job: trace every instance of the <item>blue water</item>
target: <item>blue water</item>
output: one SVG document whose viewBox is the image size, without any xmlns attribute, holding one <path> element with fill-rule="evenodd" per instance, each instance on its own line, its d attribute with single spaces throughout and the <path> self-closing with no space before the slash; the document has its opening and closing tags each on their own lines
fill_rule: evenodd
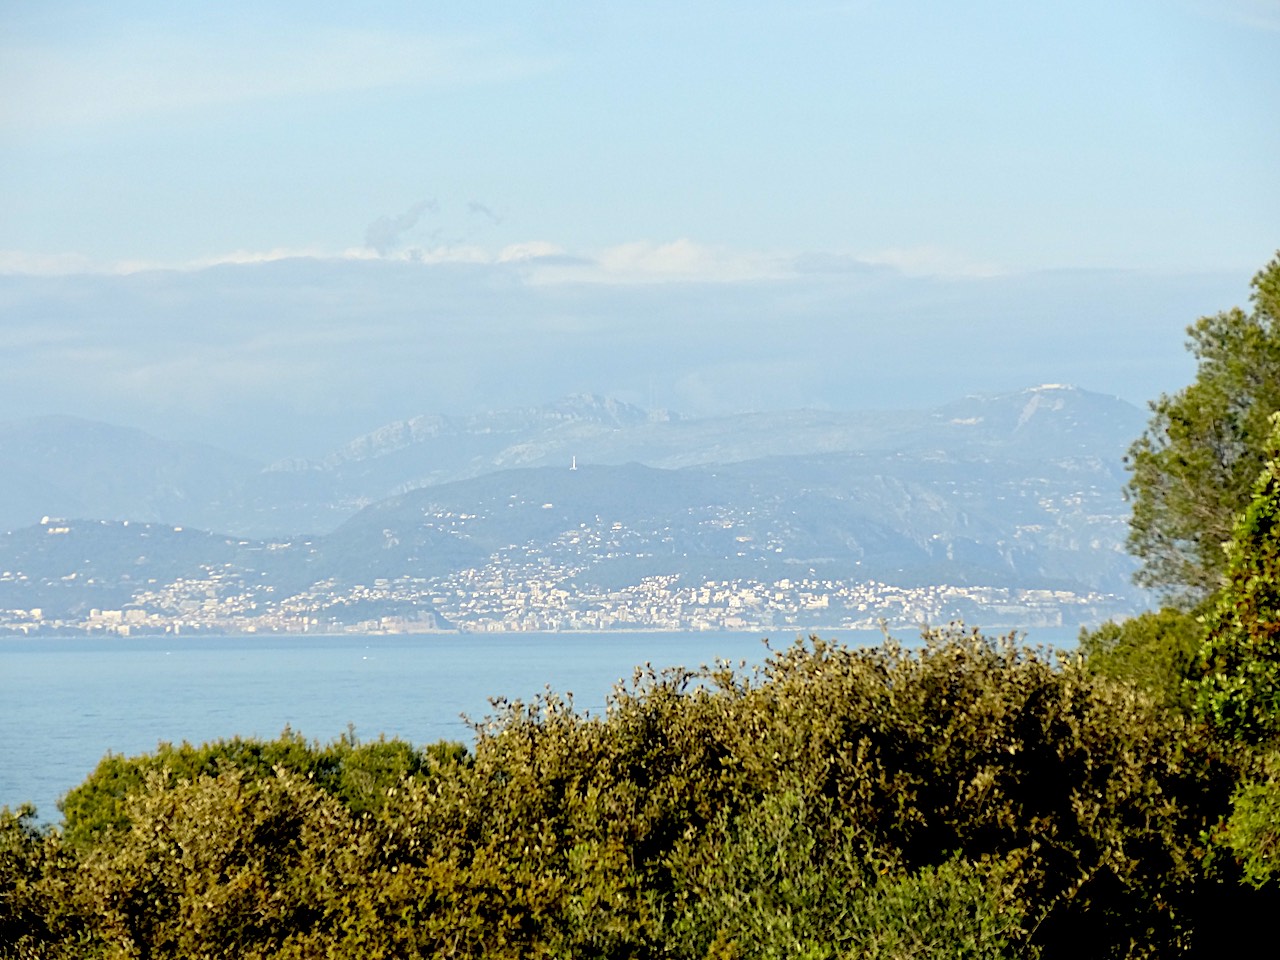
<svg viewBox="0 0 1280 960">
<path fill-rule="evenodd" d="M 0 640 L 0 806 L 34 801 L 42 820 L 57 822 L 56 799 L 85 778 L 105 753 L 133 755 L 154 750 L 160 741 L 197 743 L 235 736 L 276 737 L 286 725 L 312 739 L 329 742 L 352 725 L 363 740 L 384 734 L 422 744 L 444 739 L 469 742 L 473 735 L 462 715 L 478 721 L 492 713 L 489 698 L 529 699 L 548 688 L 572 695 L 579 710 L 600 712 L 611 689 L 639 664 L 694 667 L 720 659 L 760 663 L 767 653 L 759 633 L 635 633 L 603 634 L 515 634 L 400 637 L 235 637 Z M 822 636 L 852 644 L 879 643 L 879 631 L 823 631 Z M 1071 643 L 1075 630 L 1035 630 L 1029 639 L 1040 643 Z M 795 634 L 773 637 L 774 646 L 788 646 Z"/>
</svg>

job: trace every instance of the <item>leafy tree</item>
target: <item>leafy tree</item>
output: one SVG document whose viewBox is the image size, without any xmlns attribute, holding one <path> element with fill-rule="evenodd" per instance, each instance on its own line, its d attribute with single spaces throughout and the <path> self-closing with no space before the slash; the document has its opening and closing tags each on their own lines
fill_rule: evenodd
<svg viewBox="0 0 1280 960">
<path fill-rule="evenodd" d="M 1091 631 L 1082 628 L 1078 645 L 1089 669 L 1098 674 L 1133 683 L 1170 708 L 1189 711 L 1194 697 L 1188 682 L 1198 678 L 1198 654 L 1204 631 L 1203 623 L 1196 613 L 1167 607 L 1157 611 L 1150 611 L 1121 622 L 1109 621 Z"/>
<path fill-rule="evenodd" d="M 41 877 L 44 871 L 44 838 L 34 822 L 36 810 L 27 803 L 14 812 L 7 807 L 0 808 L 0 943 L 18 944 L 25 940 L 28 947 L 42 939 L 41 934 L 47 933 L 46 906 L 39 891 Z"/>
<path fill-rule="evenodd" d="M 1251 313 L 1237 308 L 1203 318 L 1188 328 L 1188 347 L 1199 363 L 1196 381 L 1174 395 L 1163 395 L 1151 404 L 1152 415 L 1145 431 L 1129 450 L 1129 495 L 1134 506 L 1128 547 L 1143 563 L 1137 581 L 1162 591 L 1166 598 L 1185 608 L 1201 601 L 1217 587 L 1224 567 L 1222 544 L 1230 538 L 1234 519 L 1248 501 L 1250 489 L 1263 463 L 1262 451 L 1270 414 L 1280 409 L 1280 258 L 1279 254 L 1252 280 Z"/>
<path fill-rule="evenodd" d="M 1272 752 L 1262 757 L 1257 774 L 1244 780 L 1237 789 L 1232 799 L 1233 806 L 1231 816 L 1213 838 L 1217 846 L 1226 848 L 1239 864 L 1244 882 L 1256 888 L 1263 888 L 1280 880 L 1280 753 Z"/>
<path fill-rule="evenodd" d="M 126 811 L 128 797 L 140 792 L 148 775 L 159 775 L 169 785 L 234 769 L 251 781 L 275 776 L 276 769 L 292 771 L 340 799 L 356 816 L 379 809 L 387 800 L 387 791 L 406 777 L 427 778 L 437 769 L 463 762 L 467 751 L 460 744 L 443 741 L 418 749 L 405 741 L 381 738 L 367 743 L 360 742 L 352 729 L 327 745 L 319 745 L 286 727 L 279 737 L 271 741 L 238 737 L 197 745 L 160 743 L 155 753 L 131 758 L 108 753 L 85 782 L 68 792 L 59 805 L 64 815 L 64 840 L 73 845 L 92 843 L 108 832 L 124 830 L 130 825 Z"/>
<path fill-rule="evenodd" d="M 1227 555 L 1226 579 L 1208 619 L 1208 634 L 1200 654 L 1203 675 L 1196 689 L 1196 708 L 1223 736 L 1255 744 L 1280 738 L 1280 413 L 1272 418 L 1273 430 L 1265 448 L 1266 466 L 1256 480 L 1251 503 L 1237 521 Z"/>
</svg>

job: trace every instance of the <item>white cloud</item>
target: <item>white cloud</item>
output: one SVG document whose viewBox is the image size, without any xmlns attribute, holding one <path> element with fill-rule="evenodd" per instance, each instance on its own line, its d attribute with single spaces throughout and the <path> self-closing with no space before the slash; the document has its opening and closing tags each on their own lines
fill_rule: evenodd
<svg viewBox="0 0 1280 960">
<path fill-rule="evenodd" d="M 175 32 L 133 30 L 129 34 L 98 37 L 75 46 L 0 46 L 0 126 L 10 131 L 104 123 L 126 118 L 241 102 L 402 86 L 447 86 L 498 81 L 548 69 L 548 62 L 507 54 L 472 38 L 431 36 L 378 31 L 299 28 L 287 34 L 267 37 L 251 34 L 207 38 Z"/>
<path fill-rule="evenodd" d="M 579 282 L 633 284 L 675 282 L 733 283 L 794 278 L 812 271 L 812 260 L 824 257 L 840 260 L 844 265 L 885 266 L 909 276 L 980 277 L 998 276 L 1008 272 L 995 263 L 979 260 L 939 247 L 893 248 L 862 255 L 825 252 L 785 253 L 706 246 L 686 238 L 666 243 L 634 242 L 613 246 L 580 263 L 538 265 L 529 277 L 535 283 Z"/>
<path fill-rule="evenodd" d="M 814 262 L 835 264 L 841 273 L 855 267 L 885 267 L 909 277 L 994 277 L 1009 272 L 997 265 L 938 247 L 892 248 L 861 255 L 838 252 L 781 253 L 703 245 L 684 238 L 665 243 L 638 241 L 614 245 L 592 254 L 582 254 L 545 239 L 508 244 L 496 250 L 474 243 L 405 248 L 382 253 L 363 245 L 336 251 L 315 247 L 279 247 L 266 250 L 239 250 L 183 261 L 126 260 L 101 263 L 79 254 L 31 254 L 20 251 L 0 251 L 0 273 L 41 275 L 126 274 L 157 270 L 198 270 L 219 265 L 264 263 L 292 259 L 344 260 L 509 265 L 518 269 L 527 282 L 538 287 L 570 283 L 629 285 L 673 283 L 733 283 L 789 279 L 814 274 Z"/>
<path fill-rule="evenodd" d="M 934 246 L 921 246 L 905 248 L 890 248 L 870 254 L 863 255 L 859 259 L 866 263 L 891 267 L 908 276 L 979 277 L 991 277 L 1006 274 L 1006 270 L 994 262 L 974 259 L 957 252 Z"/>
<path fill-rule="evenodd" d="M 558 245 L 545 241 L 531 241 L 508 245 L 501 250 L 497 257 L 498 262 L 518 262 L 547 257 L 557 257 L 565 254 L 565 250 Z"/>
<path fill-rule="evenodd" d="M 264 263 L 297 258 L 316 258 L 326 256 L 319 248 L 290 248 L 280 247 L 265 251 L 238 250 L 223 254 L 192 260 L 179 264 L 176 268 L 192 270 L 227 264 L 242 264 Z M 156 269 L 157 265 L 144 265 L 140 262 L 117 265 L 117 269 L 111 272 L 137 272 L 148 269 Z"/>
<path fill-rule="evenodd" d="M 267 251 L 240 250 L 179 262 L 136 259 L 112 261 L 98 261 L 78 253 L 43 254 L 8 250 L 0 251 L 0 274 L 11 274 L 41 276 L 65 276 L 81 274 L 106 274 L 123 275 L 158 270 L 196 270 L 227 264 L 253 264 L 300 258 L 323 258 L 329 255 L 317 248 L 275 248 Z M 353 250 L 342 253 L 344 259 L 377 259 L 376 255 L 367 251 Z"/>
<path fill-rule="evenodd" d="M 84 255 L 73 253 L 43 254 L 14 250 L 0 250 L 0 274 L 18 274 L 42 276 L 52 276 L 82 273 L 107 272 Z"/>
<path fill-rule="evenodd" d="M 596 255 L 577 263 L 556 263 L 535 266 L 530 276 L 532 282 L 545 284 L 571 282 L 628 284 L 672 282 L 735 282 L 786 277 L 794 274 L 789 257 L 757 251 L 737 250 L 702 245 L 688 239 L 659 244 L 646 241 L 625 243 L 607 248 Z"/>
</svg>

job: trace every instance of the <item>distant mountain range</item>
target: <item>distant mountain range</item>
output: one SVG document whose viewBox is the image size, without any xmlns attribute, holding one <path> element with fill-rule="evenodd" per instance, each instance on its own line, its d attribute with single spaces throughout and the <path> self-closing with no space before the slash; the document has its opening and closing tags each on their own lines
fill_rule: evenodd
<svg viewBox="0 0 1280 960">
<path fill-rule="evenodd" d="M 1134 564 L 1123 550 L 1128 510 L 1123 498 L 1123 453 L 1146 422 L 1143 413 L 1123 400 L 1049 384 L 1010 394 L 969 397 L 933 410 L 849 413 L 798 411 L 697 420 L 586 395 L 545 406 L 462 417 L 425 416 L 387 425 L 314 462 L 284 461 L 265 466 L 205 446 L 161 441 L 136 431 L 61 417 L 0 424 L 0 521 L 12 531 L 0 539 L 0 607 L 77 617 L 90 608 L 145 607 L 141 593 L 158 596 L 174 583 L 219 580 L 210 596 L 222 603 L 233 578 L 261 609 L 322 582 L 336 590 L 404 577 L 443 591 L 464 571 L 501 570 L 567 588 L 624 589 L 651 578 L 772 583 L 799 577 L 1050 590 L 1113 595 L 1139 603 L 1128 581 Z"/>
<path fill-rule="evenodd" d="M 1084 455 L 1115 464 L 1144 425 L 1144 414 L 1124 401 L 1069 387 L 1045 386 L 1005 395 L 971 397 L 928 411 L 794 411 L 694 419 L 593 396 L 576 396 L 542 407 L 483 413 L 468 417 L 422 416 L 389 424 L 354 440 L 319 461 L 286 460 L 266 465 L 204 445 L 161 440 L 136 430 L 67 417 L 0 422 L 0 529 L 14 529 L 50 516 L 157 522 L 257 537 L 328 533 L 368 504 L 418 488 L 463 480 L 502 470 L 550 466 L 643 464 L 662 469 L 757 460 L 768 457 L 852 453 L 881 458 L 939 452 L 956 460 L 1007 459 L 1037 461 Z"/>
<path fill-rule="evenodd" d="M 215 529 L 239 506 L 232 499 L 261 468 L 253 461 L 204 445 L 161 440 L 141 431 L 76 418 L 52 416 L 19 421 L 0 421 L 0 529 L 13 529 L 38 522 L 44 516 L 153 521 Z"/>
</svg>

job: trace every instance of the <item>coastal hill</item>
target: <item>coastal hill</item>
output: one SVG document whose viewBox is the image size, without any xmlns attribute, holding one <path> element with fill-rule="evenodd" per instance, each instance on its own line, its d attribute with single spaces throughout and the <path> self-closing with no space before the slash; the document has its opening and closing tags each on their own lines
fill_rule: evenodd
<svg viewBox="0 0 1280 960">
<path fill-rule="evenodd" d="M 1145 423 L 1144 413 L 1122 400 L 1070 387 L 1044 386 L 1007 394 L 974 396 L 931 410 L 838 412 L 808 410 L 750 413 L 718 418 L 691 418 L 592 396 L 576 396 L 539 407 L 479 413 L 466 417 L 425 415 L 387 424 L 314 461 L 284 460 L 269 464 L 186 441 L 161 440 L 138 431 L 66 417 L 0 423 L 0 529 L 16 529 L 48 516 L 144 521 L 190 526 L 250 537 L 284 537 L 331 532 L 368 504 L 416 489 L 518 468 L 639 463 L 662 469 L 761 460 L 769 457 L 856 453 L 891 464 L 898 455 L 923 455 L 933 451 L 958 460 L 1050 461 L 1079 455 L 1115 466 Z"/>
<path fill-rule="evenodd" d="M 1129 611 L 1142 601 L 1128 582 L 1134 565 L 1123 549 L 1127 526 L 1122 453 L 1141 427 L 1142 413 L 1121 401 L 1068 387 L 1046 386 L 1001 396 L 970 397 L 931 411 L 847 414 L 805 411 L 696 421 L 584 396 L 543 408 L 463 419 L 417 418 L 357 439 L 321 462 L 248 470 L 229 457 L 182 489 L 177 473 L 166 497 L 118 497 L 116 507 L 142 503 L 152 516 L 43 517 L 0 537 L 0 609 L 41 612 L 40 621 L 85 622 L 96 611 L 117 611 L 119 625 L 299 629 L 353 622 L 508 629 L 797 622 L 826 610 L 839 622 L 873 622 L 883 611 L 933 619 L 1019 606 L 1018 595 L 1061 595 L 1046 603 L 1098 615 Z M 191 524 L 239 504 L 241 524 Z M 885 599 L 893 591 L 911 591 L 910 599 Z"/>
</svg>

